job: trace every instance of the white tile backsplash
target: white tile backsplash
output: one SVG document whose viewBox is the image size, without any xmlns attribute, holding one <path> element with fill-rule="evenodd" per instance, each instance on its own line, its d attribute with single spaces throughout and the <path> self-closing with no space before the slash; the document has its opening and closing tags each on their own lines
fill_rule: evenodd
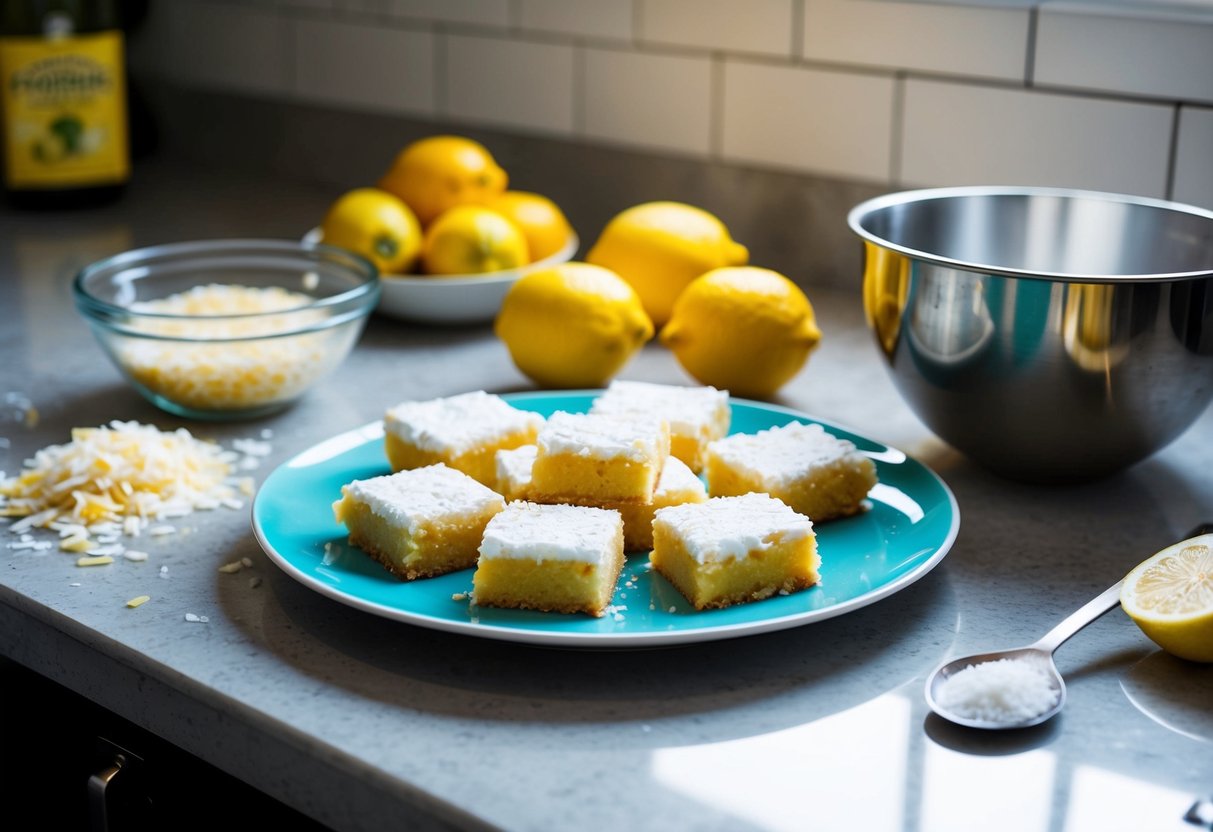
<svg viewBox="0 0 1213 832">
<path fill-rule="evenodd" d="M 431 32 L 303 19 L 294 24 L 296 37 L 294 82 L 296 94 L 300 99 L 365 109 L 432 115 L 434 110 L 434 36 Z"/>
<path fill-rule="evenodd" d="M 288 6 L 298 8 L 310 8 L 315 11 L 328 10 L 334 10 L 334 8 L 341 8 L 346 2 L 346 0 L 273 0 L 278 6 Z"/>
<path fill-rule="evenodd" d="M 792 49 L 793 0 L 748 0 L 743 5 L 731 0 L 639 0 L 640 40 L 648 42 L 744 53 L 757 53 L 789 57 Z"/>
<path fill-rule="evenodd" d="M 275 3 L 280 6 L 309 9 L 310 10 L 331 10 L 343 7 L 344 0 L 274 0 Z"/>
<path fill-rule="evenodd" d="M 969 184 L 1017 184 L 1082 188 L 1165 197 L 1172 110 L 1171 106 L 1099 99 L 1062 94 L 978 86 L 909 78 L 905 91 L 901 179 L 909 186 L 939 186 Z"/>
<path fill-rule="evenodd" d="M 353 0 L 367 5 L 374 10 L 382 10 L 391 15 L 417 20 L 467 24 L 503 28 L 511 26 L 510 0 Z"/>
<path fill-rule="evenodd" d="M 803 57 L 818 61 L 1016 81 L 1024 81 L 1030 12 L 1020 8 L 966 7 L 880 0 L 805 0 Z"/>
<path fill-rule="evenodd" d="M 1213 113 L 1213 108 L 1184 106 L 1180 113 L 1172 196 L 1177 201 L 1192 204 L 1213 210 Z"/>
<path fill-rule="evenodd" d="M 504 126 L 524 131 L 570 135 L 573 130 L 573 46 L 449 34 L 445 43 L 446 115 L 458 120 Z"/>
<path fill-rule="evenodd" d="M 309 101 L 673 153 L 738 165 L 755 165 L 889 185 L 1013 181 L 1126 191 L 1210 204 L 1213 193 L 1213 0 L 650 0 L 177 0 L 152 4 L 149 19 L 131 42 L 133 71 L 196 86 Z"/>
<path fill-rule="evenodd" d="M 236 90 L 264 95 L 289 95 L 291 91 L 291 23 L 269 10 L 231 5 L 182 3 L 166 12 L 160 32 L 165 41 L 160 54 L 167 64 L 165 73 L 176 80 L 206 88 Z"/>
<path fill-rule="evenodd" d="M 711 61 L 705 57 L 644 54 L 604 49 L 585 49 L 583 103 L 585 118 L 584 133 L 587 137 L 651 148 L 703 155 L 708 154 L 711 112 Z"/>
<path fill-rule="evenodd" d="M 1113 93 L 1213 102 L 1213 13 L 1187 20 L 1153 19 L 1104 13 L 1098 6 L 1089 10 L 1068 6 L 1053 7 L 1046 3 L 1041 9 L 1038 22 L 1034 77 L 1037 84 L 1096 90 Z"/>
<path fill-rule="evenodd" d="M 735 61 L 729 61 L 725 67 L 722 155 L 726 160 L 778 166 L 839 177 L 873 181 L 887 181 L 890 175 L 894 86 L 893 78 Z"/>
<path fill-rule="evenodd" d="M 634 13 L 635 3 L 631 0 L 520 0 L 519 26 L 524 30 L 543 31 L 578 36 L 632 41 L 634 32 Z"/>
</svg>

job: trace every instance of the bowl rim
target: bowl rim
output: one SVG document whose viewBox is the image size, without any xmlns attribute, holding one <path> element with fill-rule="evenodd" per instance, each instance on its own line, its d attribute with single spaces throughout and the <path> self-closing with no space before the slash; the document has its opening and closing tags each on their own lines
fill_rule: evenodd
<svg viewBox="0 0 1213 832">
<path fill-rule="evenodd" d="M 879 247 L 936 265 L 971 272 L 1017 278 L 1072 283 L 1146 283 L 1179 281 L 1213 276 L 1213 267 L 1194 271 L 1129 274 L 1102 274 L 1029 270 L 946 257 L 892 242 L 867 230 L 862 224 L 865 219 L 878 211 L 899 205 L 974 196 L 1011 196 L 1077 199 L 1133 205 L 1200 217 L 1213 223 L 1213 211 L 1189 204 L 1149 197 L 1085 189 L 1037 186 L 997 185 L 975 185 L 917 189 L 889 193 L 869 199 L 853 207 L 847 214 L 847 223 L 851 230 L 865 241 Z"/>
<path fill-rule="evenodd" d="M 440 275 L 393 273 L 382 273 L 380 277 L 386 287 L 417 286 L 431 287 L 440 285 L 449 287 L 480 286 L 514 282 L 527 273 L 566 262 L 572 259 L 580 247 L 580 237 L 571 229 L 563 246 L 557 251 L 545 258 L 510 269 L 478 274 Z M 326 245 L 321 242 L 321 229 L 317 225 L 304 234 L 302 241 L 309 244 Z"/>
<path fill-rule="evenodd" d="M 113 318 L 174 321 L 203 319 L 208 322 L 255 320 L 262 317 L 290 315 L 333 307 L 353 306 L 353 316 L 370 313 L 381 292 L 381 280 L 377 269 L 371 261 L 353 252 L 323 243 L 265 238 L 218 238 L 158 244 L 129 250 L 94 261 L 78 271 L 72 281 L 72 292 L 79 310 L 91 319 L 103 321 L 113 328 L 128 331 L 122 326 L 113 326 Z M 350 260 L 363 272 L 364 280 L 354 287 L 324 298 L 314 298 L 307 304 L 274 311 L 201 316 L 140 310 L 103 300 L 88 291 L 84 284 L 88 277 L 106 268 L 129 268 L 145 261 L 168 255 L 232 253 L 236 254 L 267 250 L 274 253 L 297 254 L 317 253 Z M 337 325 L 352 317 L 347 313 L 304 327 L 260 337 L 275 337 L 298 334 Z M 253 340 L 258 336 L 195 339 L 183 336 L 171 336 L 164 340 Z M 150 333 L 131 330 L 128 334 L 153 337 Z"/>
</svg>

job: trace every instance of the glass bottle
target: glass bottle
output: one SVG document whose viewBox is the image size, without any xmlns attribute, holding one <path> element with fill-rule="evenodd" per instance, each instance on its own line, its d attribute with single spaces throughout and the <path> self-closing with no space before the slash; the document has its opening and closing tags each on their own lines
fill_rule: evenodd
<svg viewBox="0 0 1213 832">
<path fill-rule="evenodd" d="M 5 195 L 19 207 L 68 208 L 99 204 L 119 196 L 130 176 L 130 164 L 123 37 L 117 0 L 4 0 L 0 5 L 0 123 L 3 129 Z"/>
</svg>

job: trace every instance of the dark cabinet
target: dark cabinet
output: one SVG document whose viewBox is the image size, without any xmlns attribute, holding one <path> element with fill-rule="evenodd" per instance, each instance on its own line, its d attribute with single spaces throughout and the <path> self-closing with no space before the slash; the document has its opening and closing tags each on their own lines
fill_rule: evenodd
<svg viewBox="0 0 1213 832">
<path fill-rule="evenodd" d="M 0 657 L 0 785 L 11 818 L 31 818 L 30 828 L 116 832 L 140 832 L 144 830 L 243 829 L 266 823 L 296 832 L 326 832 L 323 826 L 179 748 L 16 663 Z"/>
</svg>

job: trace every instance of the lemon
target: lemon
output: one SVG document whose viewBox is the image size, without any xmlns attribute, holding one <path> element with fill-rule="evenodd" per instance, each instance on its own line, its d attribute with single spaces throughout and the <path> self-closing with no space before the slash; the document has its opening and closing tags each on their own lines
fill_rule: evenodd
<svg viewBox="0 0 1213 832">
<path fill-rule="evenodd" d="M 410 144 L 399 153 L 390 168 L 378 183 L 379 187 L 401 198 L 412 208 L 421 223 L 427 226 L 443 213 L 453 207 L 465 204 L 483 204 L 505 190 L 509 177 L 483 145 L 465 137 L 443 135 L 429 137 Z"/>
<path fill-rule="evenodd" d="M 1178 657 L 1198 662 L 1213 662 L 1213 534 L 1206 534 L 1171 545 L 1141 563 L 1126 576 L 1121 591 L 1121 603 L 1124 610 L 1146 635 L 1165 651 Z"/>
<path fill-rule="evenodd" d="M 715 269 L 695 279 L 676 300 L 671 319 L 661 332 L 661 341 L 672 350 L 683 368 L 701 383 L 728 390 L 737 396 L 769 397 L 800 371 L 821 336 L 810 301 L 794 283 L 779 273 L 767 269 L 745 266 Z"/>
<path fill-rule="evenodd" d="M 516 226 L 497 212 L 480 206 L 465 205 L 453 208 L 441 215 L 426 231 L 422 249 L 423 268 L 426 273 L 434 275 L 478 274 L 516 268 L 530 262 L 526 239 Z"/>
<path fill-rule="evenodd" d="M 654 329 L 635 291 L 617 275 L 606 269 L 584 263 L 570 262 L 528 273 L 507 292 L 495 323 L 495 333 L 505 343 L 516 366 L 540 386 L 560 388 L 591 388 L 604 386 L 653 334 Z"/>
<path fill-rule="evenodd" d="M 669 319 L 676 298 L 691 281 L 709 270 L 726 266 L 744 265 L 749 260 L 746 247 L 732 240 L 727 229 L 719 219 L 707 211 L 681 203 L 664 201 L 640 204 L 621 212 L 608 223 L 587 256 L 587 262 L 608 268 L 616 272 L 634 287 L 640 296 L 646 311 L 658 326 Z"/>
<path fill-rule="evenodd" d="M 551 200 L 541 195 L 524 191 L 508 190 L 488 202 L 488 207 L 499 212 L 520 228 L 526 238 L 532 262 L 543 260 L 555 254 L 565 246 L 572 234 L 571 226 L 561 209 Z"/>
<path fill-rule="evenodd" d="M 421 249 L 422 235 L 418 220 L 406 204 L 397 197 L 376 188 L 360 188 L 348 192 L 337 199 L 331 206 L 321 224 L 322 242 L 347 249 L 370 259 L 382 274 L 399 274 L 411 270 Z"/>
</svg>

